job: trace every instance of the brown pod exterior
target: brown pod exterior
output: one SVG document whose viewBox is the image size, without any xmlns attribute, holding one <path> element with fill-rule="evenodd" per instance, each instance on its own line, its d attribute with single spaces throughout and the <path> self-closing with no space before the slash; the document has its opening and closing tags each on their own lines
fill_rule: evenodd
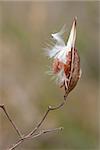
<svg viewBox="0 0 100 150">
<path fill-rule="evenodd" d="M 72 63 L 74 64 L 71 64 L 71 66 L 72 68 L 73 66 L 72 71 L 70 74 L 68 85 L 68 92 L 70 92 L 76 85 L 79 79 L 80 75 L 80 58 L 78 54 L 77 49 L 74 48 L 74 57 L 71 59 L 73 59 Z"/>
</svg>

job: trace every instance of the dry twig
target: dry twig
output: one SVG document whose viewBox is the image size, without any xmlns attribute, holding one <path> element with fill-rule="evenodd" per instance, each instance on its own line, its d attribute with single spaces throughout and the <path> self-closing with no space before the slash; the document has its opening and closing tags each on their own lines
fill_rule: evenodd
<svg viewBox="0 0 100 150">
<path fill-rule="evenodd" d="M 58 105 L 54 107 L 50 106 L 48 106 L 48 108 L 43 117 L 36 127 L 30 132 L 19 140 L 14 144 L 13 145 L 12 147 L 8 148 L 8 150 L 12 150 L 16 148 L 22 143 L 26 140 L 28 140 L 28 139 L 37 137 L 45 133 L 52 132 L 57 130 L 61 130 L 62 128 L 61 127 L 59 128 L 48 130 L 40 131 L 40 132 L 36 134 L 35 134 L 37 130 L 38 132 L 38 130 L 45 120 L 49 112 L 55 110 L 59 109 L 64 106 L 65 103 L 67 98 L 68 93 L 65 93 L 64 100 L 63 102 Z"/>
<path fill-rule="evenodd" d="M 15 130 L 21 139 L 23 137 L 20 131 L 14 122 L 11 118 L 4 105 L 3 103 L 1 106 L 0 104 L 0 109 L 1 107 L 4 112 L 6 116 L 12 125 Z"/>
<path fill-rule="evenodd" d="M 13 150 L 19 146 L 20 144 L 26 140 L 28 140 L 36 138 L 44 134 L 46 134 L 52 132 L 58 131 L 64 129 L 61 127 L 52 129 L 44 130 L 43 130 L 36 134 L 32 136 L 26 136 L 21 139 L 20 140 L 15 143 L 17 144 L 15 144 L 10 148 L 7 149 L 9 150 Z"/>
</svg>

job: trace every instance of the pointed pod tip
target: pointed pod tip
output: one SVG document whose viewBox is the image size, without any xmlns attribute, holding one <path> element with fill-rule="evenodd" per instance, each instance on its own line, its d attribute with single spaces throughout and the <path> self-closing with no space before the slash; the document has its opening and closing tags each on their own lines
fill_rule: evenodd
<svg viewBox="0 0 100 150">
<path fill-rule="evenodd" d="M 74 19 L 75 26 L 76 26 L 77 20 L 77 16 L 75 16 Z"/>
</svg>

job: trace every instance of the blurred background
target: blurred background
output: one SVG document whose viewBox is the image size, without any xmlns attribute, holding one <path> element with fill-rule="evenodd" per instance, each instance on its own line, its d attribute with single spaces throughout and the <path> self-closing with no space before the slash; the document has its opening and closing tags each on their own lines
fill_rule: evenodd
<svg viewBox="0 0 100 150">
<path fill-rule="evenodd" d="M 75 89 L 69 94 L 67 103 L 63 109 L 50 113 L 41 128 L 45 129 L 63 126 L 64 130 L 60 132 L 52 133 L 44 135 L 36 139 L 28 141 L 19 146 L 17 149 L 22 150 L 88 150 L 95 150 L 99 149 L 99 54 L 99 10 L 100 2 L 85 2 L 87 1 L 79 2 L 56 2 L 51 1 L 47 2 L 30 2 L 12 2 L 2 1 L 0 4 L 0 43 L 0 103 L 5 105 L 10 115 L 22 132 L 24 134 L 25 134 L 32 130 L 35 125 L 40 121 L 48 105 L 55 105 L 61 102 L 63 98 L 64 91 L 57 86 L 54 81 L 51 80 L 51 76 L 47 75 L 46 73 L 49 69 L 50 62 L 44 53 L 44 48 L 48 47 L 46 43 L 50 43 L 51 33 L 58 32 L 65 23 L 67 26 L 67 36 L 69 33 L 71 28 L 73 17 L 77 16 L 78 20 L 77 29 L 77 37 L 76 46 L 79 52 L 81 60 L 82 76 Z M 7 119 L 2 110 L 0 110 L 0 149 L 3 150 L 12 145 L 18 138 L 18 136 Z"/>
</svg>

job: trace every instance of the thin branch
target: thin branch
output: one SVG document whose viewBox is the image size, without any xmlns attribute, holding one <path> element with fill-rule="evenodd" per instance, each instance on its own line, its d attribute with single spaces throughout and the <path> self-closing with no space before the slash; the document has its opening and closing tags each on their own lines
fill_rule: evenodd
<svg viewBox="0 0 100 150">
<path fill-rule="evenodd" d="M 58 131 L 63 129 L 63 127 L 59 127 L 59 128 L 50 129 L 46 130 L 43 130 L 36 134 L 31 136 L 30 134 L 30 136 L 26 136 L 21 139 L 20 140 L 15 143 L 17 144 L 15 144 L 10 148 L 7 150 L 13 150 L 19 146 L 20 144 L 26 140 L 28 140 L 36 138 L 44 134 L 46 134 L 52 132 Z"/>
<path fill-rule="evenodd" d="M 34 129 L 25 136 L 18 141 L 10 148 L 7 150 L 14 150 L 16 148 L 23 142 L 27 139 L 30 139 L 31 137 L 35 138 L 35 135 L 36 137 L 41 135 L 42 134 L 53 131 L 55 131 L 55 129 L 53 130 L 46 130 L 42 131 L 37 134 L 35 134 L 36 130 L 37 132 L 38 130 L 45 120 L 47 116 L 50 111 L 57 110 L 63 107 L 66 101 L 68 94 L 68 92 L 66 92 L 64 96 L 64 101 L 58 105 L 54 107 L 50 106 L 48 106 L 48 108 L 43 117 L 41 120 Z M 60 127 L 59 129 L 61 129 Z"/>
<path fill-rule="evenodd" d="M 33 139 L 44 134 L 46 134 L 50 132 L 55 132 L 56 131 L 63 130 L 63 127 L 59 127 L 59 128 L 50 129 L 46 130 L 43 130 L 36 134 L 30 137 L 32 139 Z"/>
<path fill-rule="evenodd" d="M 21 139 L 23 137 L 20 131 L 14 122 L 11 118 L 4 105 L 3 103 L 1 106 L 0 104 L 0 107 L 4 112 L 6 116 L 12 125 L 15 130 Z"/>
<path fill-rule="evenodd" d="M 48 108 L 44 115 L 42 119 L 38 124 L 30 133 L 26 135 L 27 137 L 33 135 L 39 128 L 42 124 L 46 118 L 49 112 L 55 110 L 59 109 L 64 106 L 64 105 L 66 101 L 66 99 L 68 95 L 68 93 L 64 93 L 66 94 L 66 98 L 64 94 L 64 101 L 58 105 L 54 107 L 50 106 L 48 106 Z"/>
<path fill-rule="evenodd" d="M 20 140 L 15 143 L 17 144 L 13 144 L 13 146 L 12 147 L 7 149 L 8 150 L 13 150 L 19 146 L 22 142 L 24 142 L 25 139 L 24 138 L 20 139 Z"/>
</svg>

